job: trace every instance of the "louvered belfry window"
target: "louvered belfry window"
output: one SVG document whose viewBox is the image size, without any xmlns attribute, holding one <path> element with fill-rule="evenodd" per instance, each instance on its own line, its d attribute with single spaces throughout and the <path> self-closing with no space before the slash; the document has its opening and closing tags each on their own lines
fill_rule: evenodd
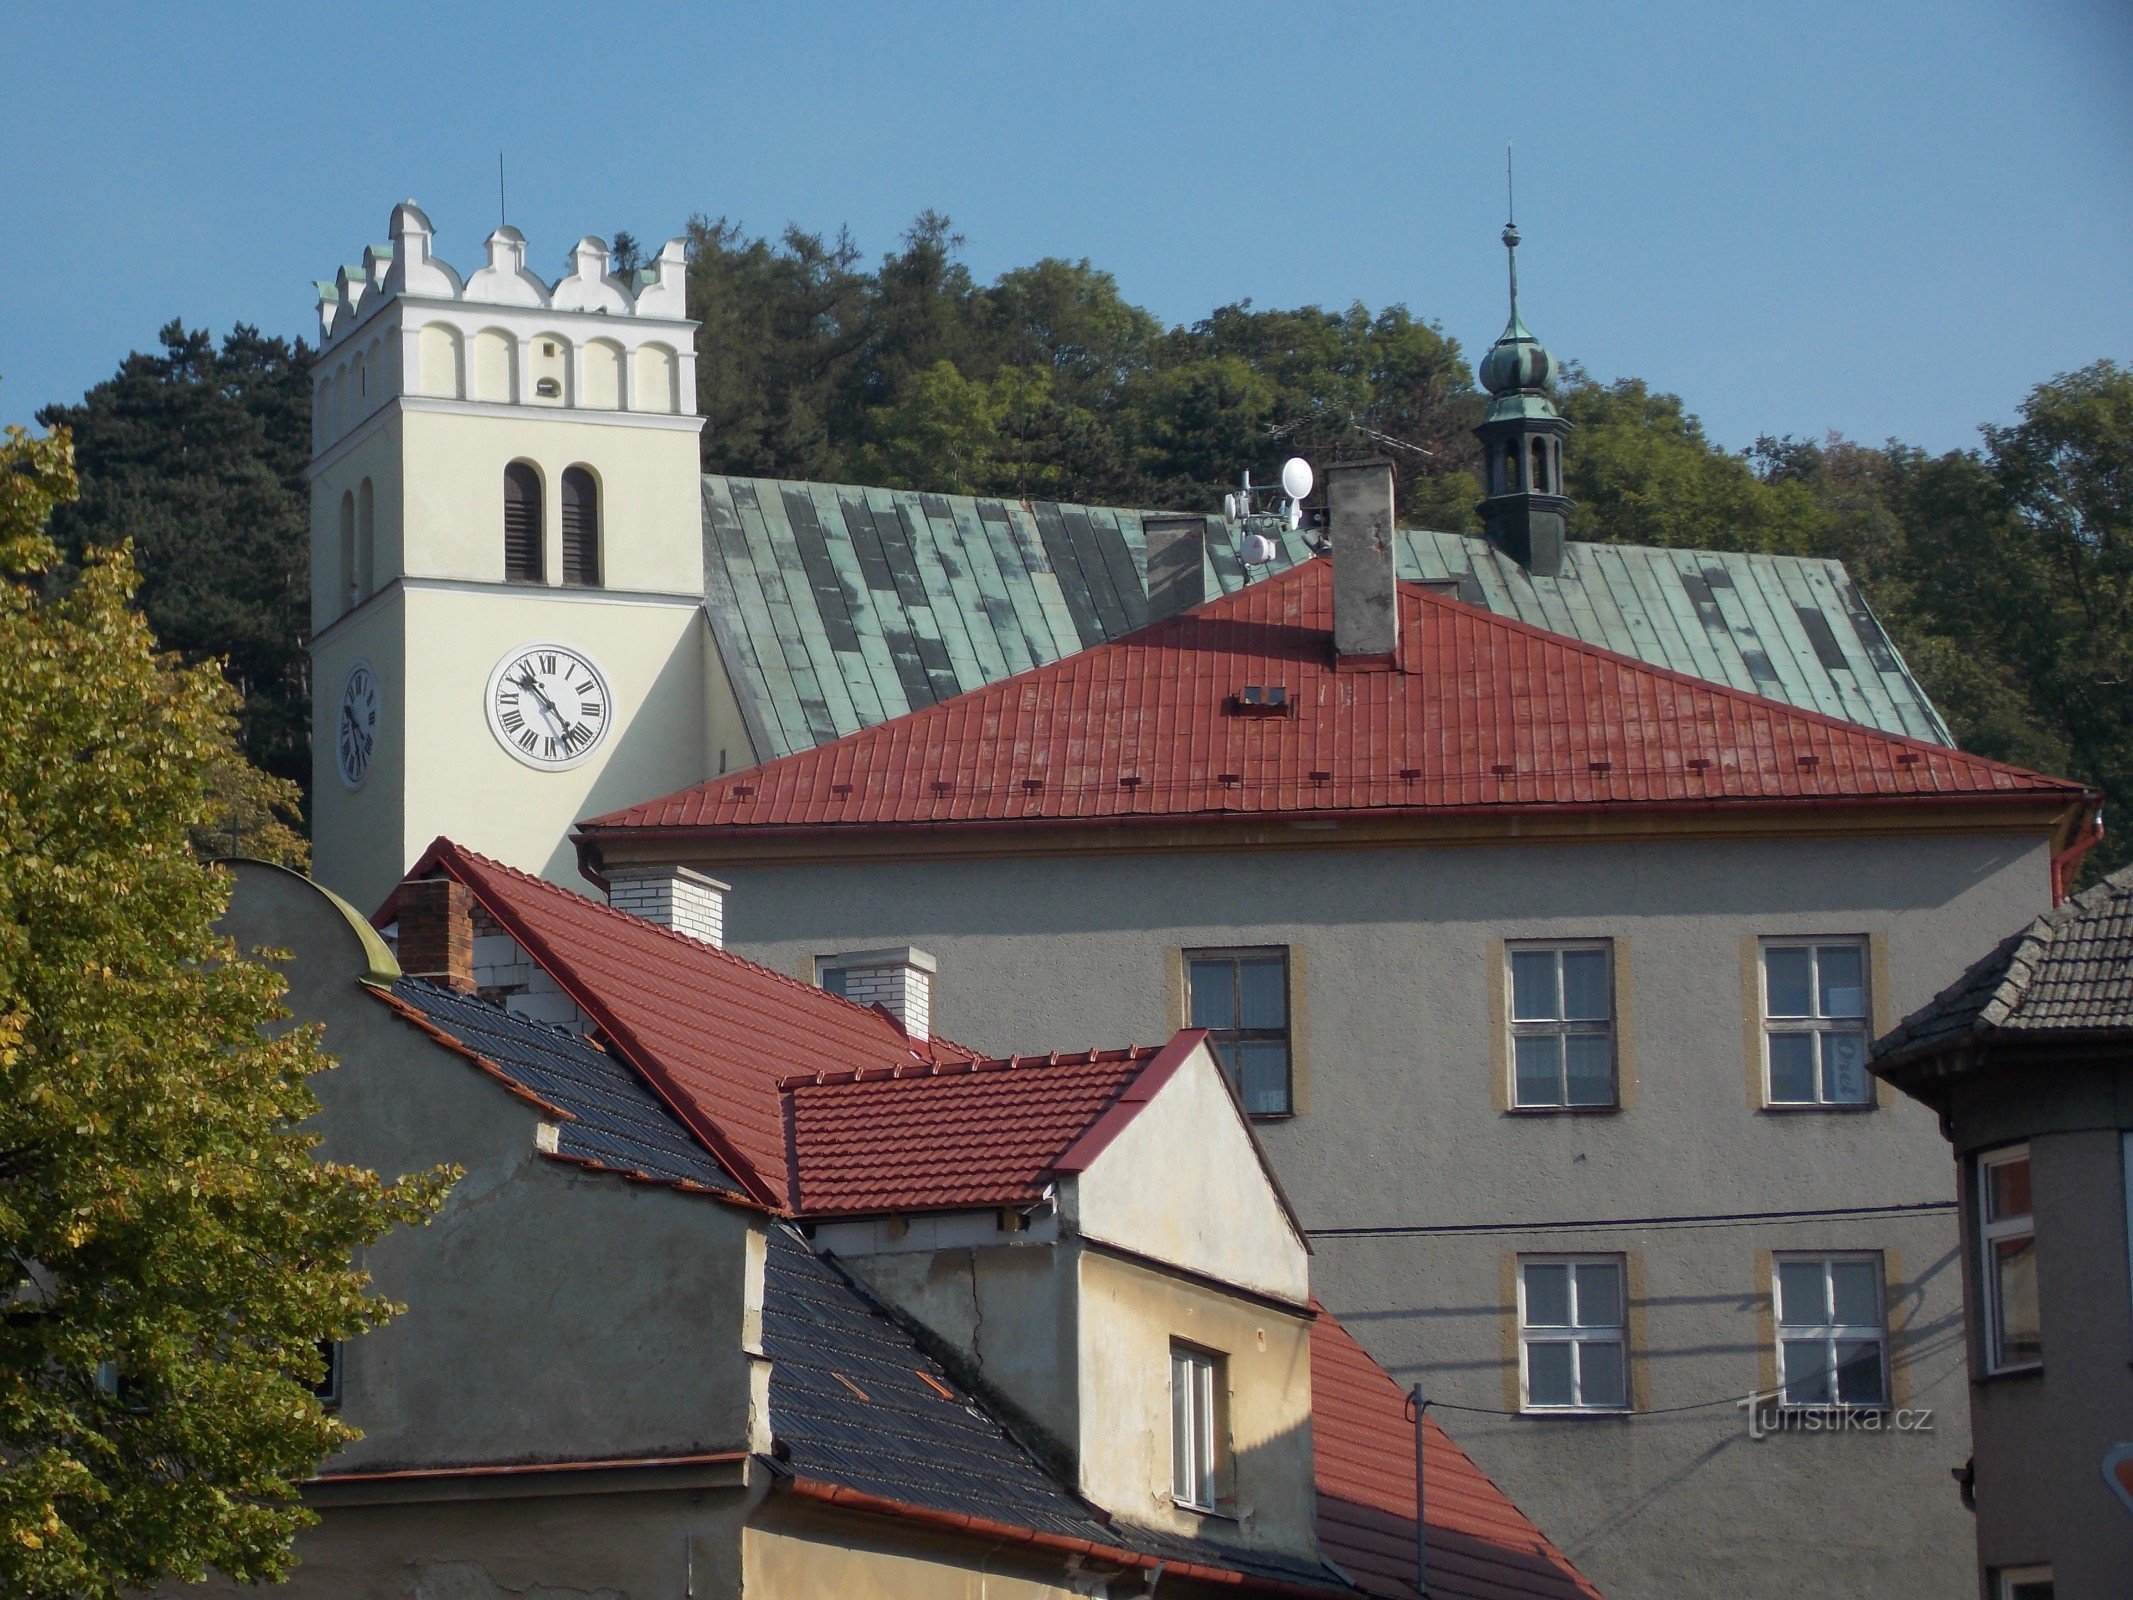
<svg viewBox="0 0 2133 1600">
<path fill-rule="evenodd" d="M 561 484 L 562 500 L 563 580 L 566 585 L 597 587 L 600 583 L 598 486 L 591 473 L 582 467 L 570 467 L 563 474 Z"/>
<path fill-rule="evenodd" d="M 537 471 L 527 462 L 512 462 L 506 467 L 504 478 L 504 518 L 505 574 L 507 581 L 543 582 L 543 526 L 542 485 Z"/>
</svg>

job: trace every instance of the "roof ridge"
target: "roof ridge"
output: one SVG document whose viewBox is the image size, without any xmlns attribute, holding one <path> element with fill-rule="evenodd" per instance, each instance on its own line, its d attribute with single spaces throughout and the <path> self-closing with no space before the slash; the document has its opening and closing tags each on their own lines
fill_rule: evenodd
<svg viewBox="0 0 2133 1600">
<path fill-rule="evenodd" d="M 625 919 L 632 928 L 651 930 L 695 954 L 707 954 L 749 971 L 765 975 L 786 988 L 827 1000 L 882 1021 L 887 1019 L 875 1005 L 862 1004 L 706 941 L 696 939 L 652 920 L 638 916 L 485 855 L 441 834 L 421 859 L 426 860 L 440 844 L 467 859 L 540 890 L 570 898 L 606 916 Z M 977 1052 L 941 1036 L 929 1036 L 928 1045 L 944 1045 L 952 1051 L 974 1056 Z M 912 1042 L 904 1035 L 907 1049 Z"/>
<path fill-rule="evenodd" d="M 807 1088 L 848 1086 L 859 1083 L 904 1082 L 1043 1068 L 1128 1064 L 1156 1056 L 1165 1046 L 1134 1045 L 1119 1047 L 1093 1047 L 1077 1052 L 1020 1053 L 997 1057 L 976 1055 L 945 1061 L 927 1062 L 915 1067 L 904 1064 L 790 1074 L 778 1082 L 780 1090 L 791 1091 Z"/>
</svg>

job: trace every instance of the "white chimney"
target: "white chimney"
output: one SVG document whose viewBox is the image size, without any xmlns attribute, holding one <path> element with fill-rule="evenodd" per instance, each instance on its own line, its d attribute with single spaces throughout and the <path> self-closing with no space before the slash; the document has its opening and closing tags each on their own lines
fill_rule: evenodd
<svg viewBox="0 0 2133 1600">
<path fill-rule="evenodd" d="M 846 952 L 816 957 L 817 985 L 862 1005 L 880 1004 L 897 1019 L 910 1039 L 923 1042 L 930 1037 L 931 992 L 937 967 L 934 956 L 913 947 L 905 946 Z"/>
<path fill-rule="evenodd" d="M 1394 521 L 1394 479 L 1391 464 L 1380 459 L 1334 463 L 1325 472 L 1329 534 L 1333 567 L 1335 648 L 1340 659 L 1385 660 L 1397 656 L 1399 629 Z"/>
<path fill-rule="evenodd" d="M 723 898 L 731 886 L 685 867 L 665 865 L 630 866 L 606 869 L 609 907 L 651 922 L 715 948 L 723 946 Z"/>
</svg>

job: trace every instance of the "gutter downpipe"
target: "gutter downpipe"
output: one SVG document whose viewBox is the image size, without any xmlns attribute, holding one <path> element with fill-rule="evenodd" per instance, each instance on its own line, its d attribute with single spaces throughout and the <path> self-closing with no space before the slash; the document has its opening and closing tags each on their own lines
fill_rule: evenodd
<svg viewBox="0 0 2133 1600">
<path fill-rule="evenodd" d="M 2087 854 L 2104 836 L 2103 812 L 2100 804 L 2093 804 L 2082 822 L 2076 826 L 2066 847 L 2051 858 L 2050 868 L 2052 900 L 2055 906 L 2068 899 L 2076 872 Z"/>
</svg>

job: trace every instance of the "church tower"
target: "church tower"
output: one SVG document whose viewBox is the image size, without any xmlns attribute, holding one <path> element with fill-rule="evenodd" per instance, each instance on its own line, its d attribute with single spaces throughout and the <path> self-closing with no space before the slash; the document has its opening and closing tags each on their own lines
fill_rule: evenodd
<svg viewBox="0 0 2133 1600">
<path fill-rule="evenodd" d="M 1558 414 L 1551 400 L 1558 369 L 1556 360 L 1525 327 L 1519 314 L 1516 249 L 1522 239 L 1513 221 L 1501 234 L 1509 259 L 1510 313 L 1506 328 L 1482 362 L 1479 377 L 1492 398 L 1481 424 L 1474 430 L 1482 445 L 1486 494 L 1479 507 L 1488 540 L 1536 576 L 1554 577 L 1563 569 L 1566 519 L 1572 503 L 1563 495 L 1561 447 L 1572 425 Z"/>
<path fill-rule="evenodd" d="M 313 824 L 316 877 L 367 910 L 438 833 L 560 882 L 575 881 L 568 831 L 576 818 L 703 780 L 715 767 L 707 703 L 716 666 L 703 617 L 703 551 L 692 323 L 685 318 L 683 241 L 671 240 L 647 268 L 618 275 L 603 240 L 582 238 L 555 284 L 528 269 L 525 237 L 504 225 L 488 236 L 486 264 L 464 277 L 433 255 L 430 220 L 411 201 L 391 211 L 390 240 L 320 285 L 320 350 L 313 372 L 312 524 Z"/>
</svg>

